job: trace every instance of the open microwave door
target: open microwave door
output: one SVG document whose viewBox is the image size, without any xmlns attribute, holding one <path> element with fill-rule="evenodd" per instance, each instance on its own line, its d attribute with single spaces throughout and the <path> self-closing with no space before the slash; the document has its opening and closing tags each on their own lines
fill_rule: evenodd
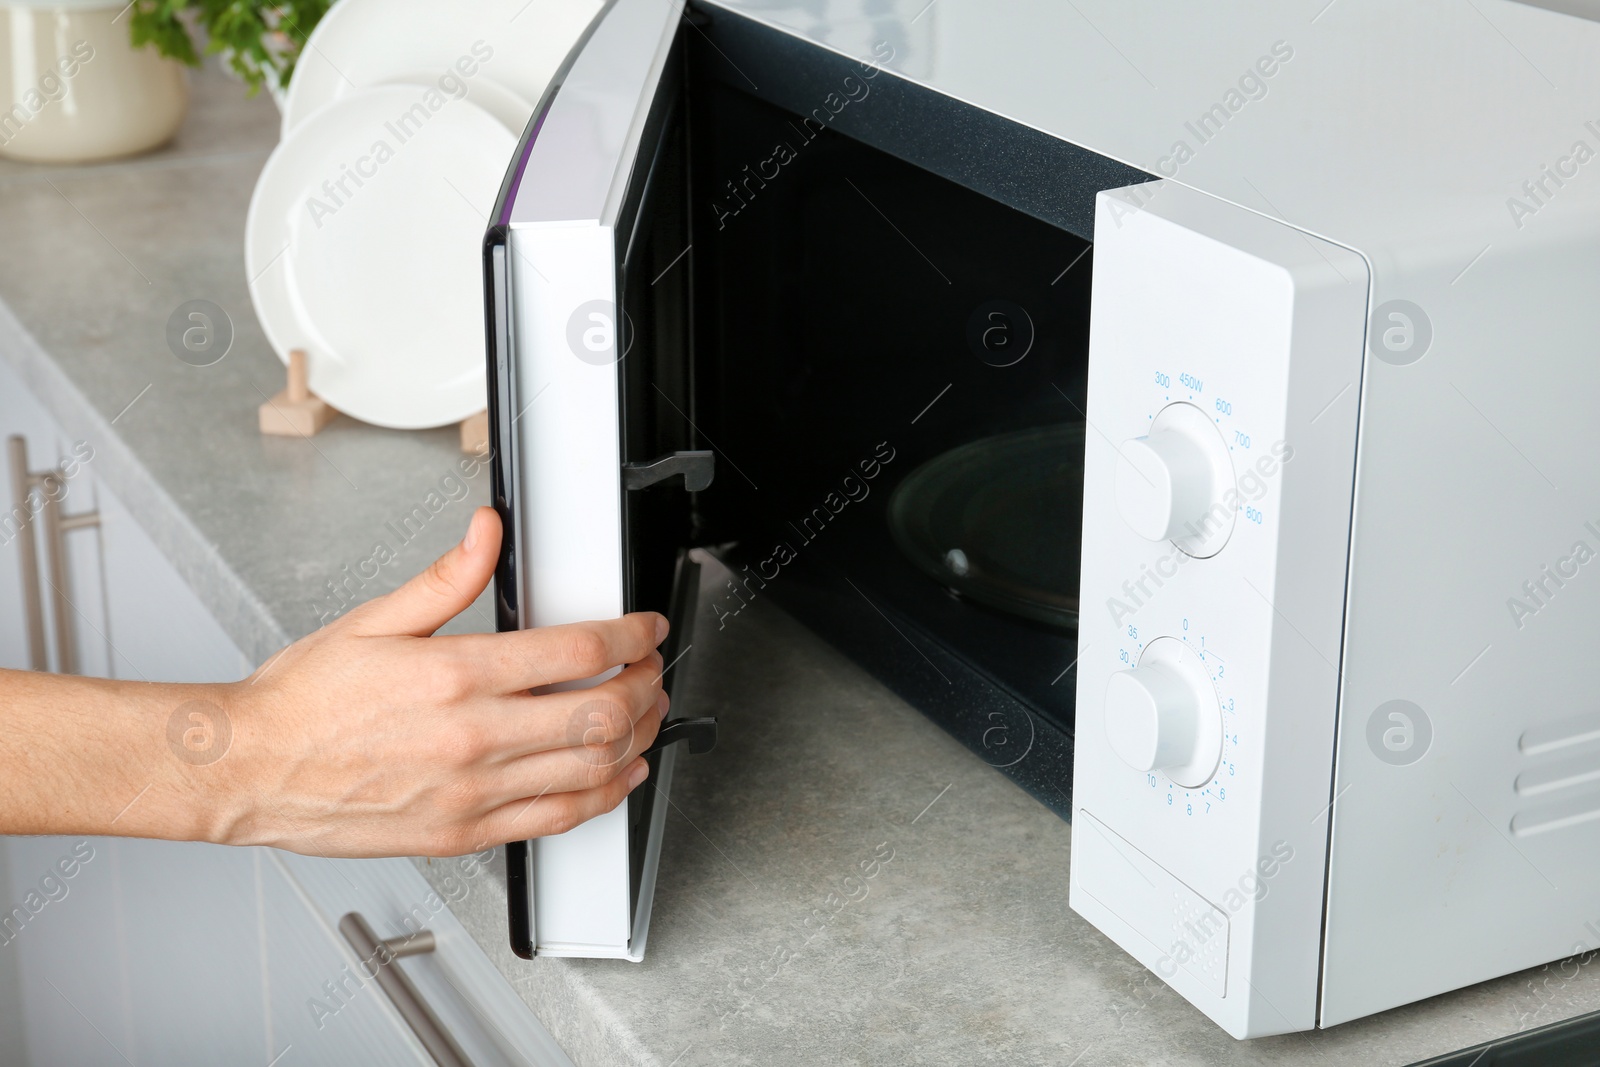
<svg viewBox="0 0 1600 1067">
<path fill-rule="evenodd" d="M 671 617 L 674 629 L 664 652 L 669 693 L 689 651 L 698 569 L 687 556 L 693 495 L 711 482 L 711 453 L 695 449 L 689 327 L 690 285 L 682 58 L 677 39 L 684 17 L 683 0 L 612 0 L 595 18 L 542 99 L 507 176 L 485 244 L 493 495 L 506 531 L 495 583 L 498 628 L 503 631 L 656 610 Z M 665 744 L 650 754 L 651 776 L 624 805 L 565 834 L 507 845 L 510 942 L 517 954 L 643 959 L 677 744 Z M 706 747 L 707 724 L 667 725 L 661 738 L 689 736 L 693 751 Z"/>
</svg>

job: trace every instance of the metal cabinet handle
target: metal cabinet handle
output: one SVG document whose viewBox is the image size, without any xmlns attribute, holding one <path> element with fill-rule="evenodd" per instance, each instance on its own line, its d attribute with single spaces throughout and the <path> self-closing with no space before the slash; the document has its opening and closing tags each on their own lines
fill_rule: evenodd
<svg viewBox="0 0 1600 1067">
<path fill-rule="evenodd" d="M 75 674 L 78 668 L 76 642 L 72 623 L 75 610 L 70 599 L 63 535 L 69 531 L 100 524 L 97 511 L 64 516 L 60 504 L 61 493 L 54 488 L 66 482 L 60 467 L 35 473 L 29 469 L 26 439 L 18 434 L 8 438 L 8 461 L 12 491 L 12 518 L 23 516 L 19 526 L 19 557 L 30 668 L 43 671 L 48 669 L 41 589 L 41 575 L 37 550 L 30 528 L 33 512 L 29 497 L 37 489 L 44 501 L 40 513 L 43 520 L 52 592 L 52 612 L 60 673 Z"/>
<path fill-rule="evenodd" d="M 364 918 L 358 912 L 350 912 L 339 921 L 339 930 L 366 966 L 402 1017 L 437 1064 L 441 1067 L 471 1067 L 469 1059 L 426 1003 L 410 979 L 394 964 L 400 958 L 434 951 L 438 945 L 432 931 L 420 931 L 412 936 L 385 940 L 379 938 Z"/>
<path fill-rule="evenodd" d="M 12 506 L 8 517 L 18 520 L 18 542 L 24 615 L 30 669 L 42 671 L 48 669 L 45 641 L 43 609 L 40 591 L 40 575 L 36 545 L 30 529 L 32 511 L 29 500 L 34 483 L 28 464 L 26 441 L 21 435 L 14 435 L 8 438 L 8 462 L 12 492 Z"/>
</svg>

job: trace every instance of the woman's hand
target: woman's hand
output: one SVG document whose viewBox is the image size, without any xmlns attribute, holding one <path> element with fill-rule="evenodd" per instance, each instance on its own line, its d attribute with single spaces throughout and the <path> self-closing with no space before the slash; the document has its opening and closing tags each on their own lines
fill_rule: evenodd
<svg viewBox="0 0 1600 1067">
<path fill-rule="evenodd" d="M 491 579 L 502 535 L 496 512 L 479 508 L 463 542 L 402 588 L 365 604 L 279 653 L 243 682 L 219 685 L 148 684 L 0 669 L 0 834 L 105 834 L 274 846 L 324 856 L 459 855 L 515 839 L 560 833 L 617 806 L 648 774 L 641 752 L 654 740 L 667 709 L 658 645 L 667 634 L 667 621 L 656 613 L 503 634 L 433 637 L 438 628 L 472 604 Z"/>
<path fill-rule="evenodd" d="M 262 844 L 327 856 L 458 855 L 516 839 L 561 833 L 620 804 L 648 773 L 641 752 L 654 740 L 669 703 L 661 687 L 663 661 L 655 647 L 667 636 L 667 621 L 657 613 L 493 635 L 431 636 L 472 603 L 491 578 L 500 547 L 501 526 L 494 510 L 479 508 L 463 541 L 399 590 L 361 605 L 336 621 L 291 645 L 245 680 L 214 696 L 232 728 L 229 749 L 216 763 L 193 768 L 198 775 L 218 774 L 222 800 L 207 838 L 235 844 Z M 622 668 L 594 687 L 545 690 Z"/>
</svg>

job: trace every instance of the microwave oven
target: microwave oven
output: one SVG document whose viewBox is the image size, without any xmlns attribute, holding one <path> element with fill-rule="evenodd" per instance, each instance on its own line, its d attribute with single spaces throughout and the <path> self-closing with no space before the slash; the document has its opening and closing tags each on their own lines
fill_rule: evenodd
<svg viewBox="0 0 1600 1067">
<path fill-rule="evenodd" d="M 1600 714 L 1584 671 L 1600 629 L 1600 475 L 1592 462 L 1600 363 L 1587 353 L 1600 318 L 1600 111 L 1600 25 L 1523 4 L 1432 6 L 1348 0 L 1310 12 L 1240 2 L 1181 12 L 1130 5 L 871 3 L 839 0 L 609 0 L 558 72 L 518 147 L 484 245 L 495 501 L 508 530 L 494 588 L 503 630 L 653 609 L 672 615 L 669 690 L 702 626 L 730 626 L 752 601 L 772 597 L 1073 825 L 1068 905 L 1237 1038 L 1326 1027 L 1595 947 L 1600 934 Z M 653 751 L 650 787 L 570 834 L 507 846 L 511 945 L 520 954 L 643 959 L 676 749 Z M 699 554 L 712 552 L 730 576 L 695 621 Z M 709 741 L 703 721 L 664 736 Z"/>
</svg>

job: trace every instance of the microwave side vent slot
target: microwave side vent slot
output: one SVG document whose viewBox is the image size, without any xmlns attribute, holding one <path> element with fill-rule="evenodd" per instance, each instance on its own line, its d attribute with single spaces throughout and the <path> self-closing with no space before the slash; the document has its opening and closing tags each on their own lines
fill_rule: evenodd
<svg viewBox="0 0 1600 1067">
<path fill-rule="evenodd" d="M 1525 756 L 1536 756 L 1593 742 L 1600 741 L 1600 712 L 1591 712 L 1528 729 L 1520 736 L 1518 744 L 1519 749 Z"/>
<path fill-rule="evenodd" d="M 1527 837 L 1588 824 L 1600 819 L 1600 789 L 1592 789 L 1582 794 L 1557 803 L 1530 809 L 1517 813 L 1511 820 L 1511 832 L 1518 837 Z"/>
<path fill-rule="evenodd" d="M 1546 765 L 1520 773 L 1515 780 L 1514 788 L 1517 794 L 1523 796 L 1537 796 L 1576 787 L 1600 782 L 1600 752 Z"/>
</svg>

